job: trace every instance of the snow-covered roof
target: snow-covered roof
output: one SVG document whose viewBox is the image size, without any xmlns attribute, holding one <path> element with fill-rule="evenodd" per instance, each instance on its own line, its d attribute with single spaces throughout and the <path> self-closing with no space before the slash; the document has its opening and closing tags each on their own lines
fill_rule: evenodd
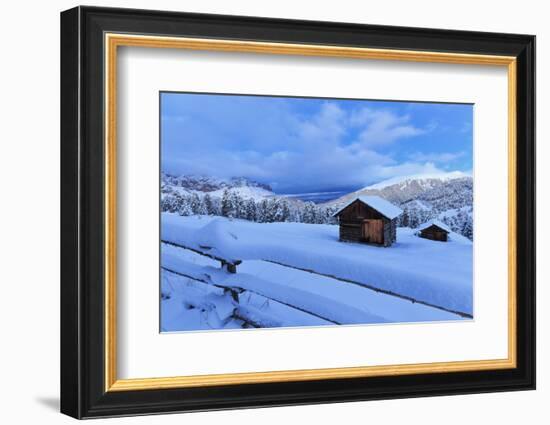
<svg viewBox="0 0 550 425">
<path fill-rule="evenodd" d="M 364 195 L 354 198 L 337 211 L 333 216 L 337 216 L 346 208 L 353 203 L 358 200 L 374 209 L 384 216 L 391 220 L 401 215 L 403 211 L 398 207 L 378 196 L 371 195 L 369 196 Z"/>
<path fill-rule="evenodd" d="M 453 231 L 447 226 L 447 225 L 440 221 L 435 219 L 432 219 L 423 224 L 418 227 L 418 230 L 424 230 L 430 227 L 430 226 L 434 225 L 449 233 Z"/>
</svg>

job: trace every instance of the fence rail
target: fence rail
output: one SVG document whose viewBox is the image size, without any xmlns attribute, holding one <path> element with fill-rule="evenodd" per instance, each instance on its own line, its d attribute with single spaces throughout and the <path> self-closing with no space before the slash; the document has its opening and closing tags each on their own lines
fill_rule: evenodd
<svg viewBox="0 0 550 425">
<path fill-rule="evenodd" d="M 233 273 L 237 273 L 237 266 L 243 262 L 240 260 L 229 259 L 214 255 L 208 252 L 213 247 L 202 246 L 201 249 L 194 248 L 173 242 L 165 240 L 161 240 L 162 243 L 191 251 L 203 256 L 213 259 L 220 262 L 223 268 L 225 268 L 228 272 Z"/>
<path fill-rule="evenodd" d="M 235 302 L 239 303 L 239 295 L 246 291 L 260 296 L 286 306 L 310 315 L 322 320 L 338 325 L 343 324 L 333 319 L 326 317 L 316 312 L 305 309 L 302 307 L 276 297 L 272 295 L 268 295 L 260 291 L 247 288 L 242 288 L 236 285 L 225 285 L 213 282 L 212 280 L 207 277 L 200 277 L 194 276 L 162 266 L 161 267 L 162 269 L 170 273 L 217 287 L 229 292 Z"/>
<path fill-rule="evenodd" d="M 336 280 L 342 282 L 352 284 L 380 293 L 423 305 L 453 314 L 457 315 L 464 318 L 473 318 L 472 314 L 448 308 L 435 304 L 417 299 L 413 297 L 397 293 L 393 291 L 380 288 L 373 285 L 338 276 L 331 274 L 318 272 L 312 269 L 305 268 L 291 265 L 278 261 L 267 259 L 260 260 L 284 267 L 290 268 Z M 220 262 L 223 268 L 232 273 L 236 273 L 236 269 L 237 265 L 241 264 L 243 260 L 231 260 L 206 252 L 212 247 L 202 247 L 202 250 L 186 246 L 172 242 L 163 240 L 160 242 L 183 249 L 185 249 Z M 336 324 L 340 324 L 334 321 L 296 307 L 291 305 L 287 302 L 276 301 L 291 307 L 300 310 Z M 262 294 L 266 298 L 271 299 L 273 298 Z"/>
<path fill-rule="evenodd" d="M 433 308 L 448 312 L 466 318 L 474 318 L 471 314 L 451 309 L 417 299 L 413 297 L 404 295 L 388 290 L 383 289 L 369 284 L 345 278 L 343 278 L 330 274 L 318 272 L 314 270 L 295 266 L 272 260 L 267 260 L 265 259 L 261 261 L 269 262 L 281 266 L 294 269 L 329 278 L 339 281 L 356 285 L 381 293 L 391 296 L 406 300 Z"/>
</svg>

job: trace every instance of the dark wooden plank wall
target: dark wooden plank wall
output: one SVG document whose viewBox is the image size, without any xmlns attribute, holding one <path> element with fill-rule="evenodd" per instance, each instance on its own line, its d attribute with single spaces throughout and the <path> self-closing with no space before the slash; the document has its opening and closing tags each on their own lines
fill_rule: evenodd
<svg viewBox="0 0 550 425">
<path fill-rule="evenodd" d="M 384 226 L 383 228 L 384 238 L 383 246 L 389 246 L 396 241 L 396 227 L 397 219 L 390 220 L 372 208 L 357 200 L 342 211 L 339 215 L 339 236 L 340 240 L 359 242 L 363 241 L 362 232 L 362 222 L 366 219 L 379 219 L 383 220 Z"/>
<path fill-rule="evenodd" d="M 447 232 L 434 225 L 433 225 L 429 227 L 425 229 L 424 229 L 420 232 L 420 236 L 424 238 L 440 241 L 447 241 L 448 237 L 447 236 Z"/>
<path fill-rule="evenodd" d="M 350 224 L 346 224 L 340 223 L 339 230 L 339 236 L 340 240 L 354 241 L 359 242 L 362 240 L 362 233 L 361 224 L 356 224 L 352 223 Z"/>
</svg>

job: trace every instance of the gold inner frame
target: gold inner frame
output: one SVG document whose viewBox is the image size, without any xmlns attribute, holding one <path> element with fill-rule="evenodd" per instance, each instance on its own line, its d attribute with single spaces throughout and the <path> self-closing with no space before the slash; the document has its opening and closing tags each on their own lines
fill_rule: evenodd
<svg viewBox="0 0 550 425">
<path fill-rule="evenodd" d="M 516 265 L 517 242 L 516 215 L 516 57 L 501 56 L 350 47 L 189 38 L 168 37 L 106 33 L 105 38 L 105 189 L 105 377 L 105 391 L 120 391 L 279 382 L 400 375 L 423 373 L 439 373 L 516 368 Z M 117 379 L 116 268 L 117 263 L 116 248 L 116 183 L 117 63 L 117 48 L 120 46 L 259 53 L 266 54 L 317 56 L 400 61 L 502 66 L 507 67 L 508 77 L 508 278 L 508 357 L 504 359 L 444 362 L 316 369 L 259 372 L 128 379 Z"/>
</svg>

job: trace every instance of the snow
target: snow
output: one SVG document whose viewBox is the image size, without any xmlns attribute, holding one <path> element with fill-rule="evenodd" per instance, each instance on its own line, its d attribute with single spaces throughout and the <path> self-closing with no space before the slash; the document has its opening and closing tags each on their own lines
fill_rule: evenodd
<svg viewBox="0 0 550 425">
<path fill-rule="evenodd" d="M 452 231 L 446 224 L 436 219 L 432 219 L 419 226 L 417 230 L 423 230 L 428 228 L 433 225 L 434 225 L 444 230 L 449 233 L 453 232 Z"/>
<path fill-rule="evenodd" d="M 355 308 L 351 305 L 342 303 L 333 298 L 277 282 L 285 277 L 278 276 L 277 281 L 264 279 L 256 275 L 240 271 L 236 274 L 228 273 L 218 267 L 199 267 L 181 260 L 177 255 L 163 253 L 162 260 L 163 267 L 172 271 L 182 273 L 197 279 L 207 280 L 218 286 L 248 291 L 294 308 L 313 313 L 325 320 L 338 324 L 369 323 L 376 323 L 385 322 L 383 318 L 371 314 L 368 310 Z"/>
<path fill-rule="evenodd" d="M 467 177 L 471 177 L 471 174 L 465 173 L 461 171 L 454 171 L 450 172 L 436 173 L 419 174 L 403 176 L 400 176 L 385 180 L 375 184 L 367 186 L 360 190 L 377 189 L 382 189 L 389 186 L 406 182 L 412 180 L 424 180 L 437 179 L 443 181 Z"/>
<path fill-rule="evenodd" d="M 403 204 L 401 206 L 408 209 L 409 211 L 414 210 L 419 210 L 428 212 L 433 210 L 432 206 L 426 202 L 418 199 L 417 199 L 410 201 Z"/>
<path fill-rule="evenodd" d="M 227 188 L 206 192 L 175 186 L 171 186 L 172 191 L 182 195 L 190 195 L 194 193 L 198 194 L 200 196 L 207 194 L 212 197 L 221 199 L 226 190 L 230 193 L 238 194 L 241 198 L 246 199 L 262 200 L 266 198 L 274 197 L 275 193 L 259 187 L 247 186 Z"/>
<path fill-rule="evenodd" d="M 248 323 L 253 323 L 260 327 L 277 327 L 333 325 L 334 324 L 251 293 L 241 293 L 242 302 L 238 304 L 220 289 L 218 300 L 213 308 L 205 308 L 201 297 L 213 299 L 208 285 L 203 284 L 163 271 L 162 280 L 164 287 L 169 287 L 170 298 L 161 301 L 161 330 L 165 332 L 231 329 L 239 329 L 246 328 Z M 194 299 L 188 299 L 188 293 L 190 287 L 199 295 Z M 231 315 L 225 315 L 227 311 L 231 311 Z M 219 305 L 219 310 L 214 307 Z"/>
<path fill-rule="evenodd" d="M 365 196 L 360 196 L 353 199 L 346 204 L 335 213 L 332 216 L 336 216 L 346 208 L 354 202 L 358 200 L 363 203 L 373 208 L 386 217 L 391 220 L 397 217 L 404 212 L 398 207 L 378 196 L 370 195 L 371 196 L 363 195 Z"/>
<path fill-rule="evenodd" d="M 249 199 L 260 200 L 271 197 L 276 195 L 272 192 L 267 190 L 259 187 L 247 186 L 243 186 L 239 187 L 235 187 L 227 189 L 229 193 L 235 193 L 244 199 Z M 219 189 L 219 190 L 208 192 L 210 196 L 215 197 L 222 198 L 225 189 Z"/>
<path fill-rule="evenodd" d="M 286 286 L 299 288 L 310 293 L 319 294 L 342 305 L 353 306 L 361 310 L 367 311 L 371 316 L 382 318 L 378 323 L 387 322 L 400 322 L 442 320 L 458 320 L 457 315 L 436 309 L 364 288 L 353 284 L 326 277 L 304 272 L 264 261 L 250 261 L 243 264 L 240 270 L 262 278 L 283 281 Z"/>
<path fill-rule="evenodd" d="M 467 205 L 460 208 L 457 208 L 449 209 L 440 213 L 438 217 L 440 219 L 450 218 L 455 217 L 460 213 L 464 213 L 469 215 L 471 216 L 473 215 L 473 211 L 471 205 Z"/>
<path fill-rule="evenodd" d="M 250 277 L 239 280 L 243 272 L 254 265 L 254 261 L 270 261 L 358 282 L 389 291 L 450 310 L 471 314 L 473 310 L 472 265 L 472 243 L 467 239 L 453 233 L 450 242 L 443 244 L 415 236 L 415 229 L 397 228 L 397 242 L 387 249 L 363 244 L 339 242 L 338 237 L 338 226 L 297 223 L 257 223 L 220 217 L 198 216 L 183 217 L 173 213 L 162 213 L 161 222 L 161 240 L 200 250 L 232 261 L 241 259 L 244 263 L 239 265 L 237 274 L 225 278 L 223 282 L 271 296 L 285 297 L 280 301 L 307 302 L 309 307 L 322 310 L 321 304 L 328 299 L 338 301 L 336 293 L 317 293 L 318 297 L 308 301 L 303 287 L 297 287 L 290 297 L 285 275 L 278 269 L 272 269 L 272 279 L 256 279 L 258 273 L 250 273 Z M 177 256 L 166 257 L 177 265 Z M 379 312 L 369 311 L 374 316 L 379 316 Z M 302 278 L 306 273 L 300 271 Z M 276 288 L 275 294 L 270 288 Z M 280 295 L 282 290 L 287 295 Z"/>
<path fill-rule="evenodd" d="M 217 329 L 239 329 L 247 327 L 245 321 L 236 317 L 247 318 L 249 322 L 254 322 L 264 327 L 333 325 L 333 323 L 273 301 L 250 292 L 240 294 L 238 304 L 221 288 L 169 272 L 165 269 L 161 269 L 161 289 L 163 296 L 161 303 L 161 331 L 166 332 Z M 164 261 L 171 256 L 176 262 L 176 266 L 179 270 L 190 274 L 199 271 L 203 278 L 211 271 L 220 266 L 218 262 L 192 252 L 162 244 L 162 254 Z M 167 268 L 169 264 L 162 264 Z"/>
<path fill-rule="evenodd" d="M 162 181 L 165 186 L 170 188 L 171 192 L 175 192 L 181 195 L 191 195 L 195 193 L 201 196 L 208 194 L 212 197 L 221 199 L 225 191 L 237 194 L 244 199 L 249 199 L 260 200 L 275 196 L 268 186 L 264 186 L 254 181 L 243 178 L 237 178 L 227 179 L 205 176 L 192 175 L 172 176 L 162 172 Z"/>
<path fill-rule="evenodd" d="M 161 303 L 162 331 L 180 331 L 218 329 L 235 329 L 246 327 L 247 322 L 266 327 L 313 326 L 343 324 L 365 324 L 398 322 L 458 320 L 460 317 L 450 313 L 367 289 L 348 283 L 259 260 L 247 261 L 240 265 L 237 274 L 229 274 L 220 269 L 217 262 L 190 251 L 162 244 L 162 288 L 163 299 Z M 237 302 L 221 288 L 200 281 L 209 280 L 223 286 L 237 288 L 249 288 L 240 294 Z M 295 308 L 277 301 L 290 302 Z M 175 273 L 186 274 L 186 278 Z M 257 293 L 262 292 L 266 297 Z"/>
</svg>

